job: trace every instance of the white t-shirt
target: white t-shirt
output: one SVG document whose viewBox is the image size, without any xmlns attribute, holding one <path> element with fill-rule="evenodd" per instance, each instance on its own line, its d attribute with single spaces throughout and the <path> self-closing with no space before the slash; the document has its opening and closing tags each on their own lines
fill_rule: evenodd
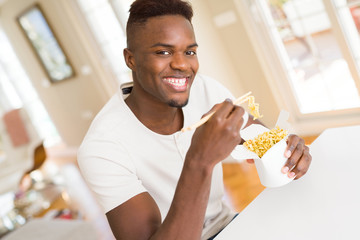
<svg viewBox="0 0 360 240">
<path fill-rule="evenodd" d="M 150 130 L 141 123 L 127 106 L 124 100 L 128 95 L 131 88 L 127 87 L 115 94 L 97 115 L 93 121 L 78 151 L 78 162 L 82 173 L 89 186 L 95 194 L 105 213 L 118 206 L 138 194 L 146 191 L 153 197 L 159 208 L 164 221 L 172 201 L 178 180 L 180 176 L 187 151 L 191 143 L 191 139 L 194 131 L 180 132 L 170 135 L 160 135 Z M 234 98 L 229 91 L 213 79 L 198 75 L 195 79 L 190 92 L 190 97 L 187 106 L 183 108 L 184 126 L 189 126 L 199 121 L 204 113 L 208 112 L 215 104 L 222 102 L 227 98 Z M 213 227 L 217 221 L 229 221 L 229 211 L 222 202 L 223 194 L 223 177 L 221 164 L 217 164 L 214 168 L 209 199 L 205 217 L 204 228 Z M 244 114 L 244 122 L 248 121 L 248 114 Z"/>
</svg>

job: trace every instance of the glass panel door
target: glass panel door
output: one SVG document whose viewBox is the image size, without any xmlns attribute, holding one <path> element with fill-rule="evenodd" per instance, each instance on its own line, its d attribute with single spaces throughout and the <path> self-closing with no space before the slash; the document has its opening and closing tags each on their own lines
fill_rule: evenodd
<svg viewBox="0 0 360 240">
<path fill-rule="evenodd" d="M 257 1 L 260 7 L 267 26 L 271 31 L 275 40 L 276 47 L 281 57 L 289 77 L 289 81 L 297 101 L 301 113 L 303 114 L 353 108 L 360 107 L 360 101 L 359 92 L 355 83 L 347 61 L 343 55 L 336 36 L 327 11 L 322 0 L 268 0 L 266 1 Z M 355 26 L 355 20 L 351 24 Z"/>
<path fill-rule="evenodd" d="M 332 0 L 341 28 L 343 29 L 344 35 L 347 41 L 356 64 L 357 68 L 360 69 L 360 0 Z M 360 82 L 356 87 L 360 88 Z"/>
</svg>

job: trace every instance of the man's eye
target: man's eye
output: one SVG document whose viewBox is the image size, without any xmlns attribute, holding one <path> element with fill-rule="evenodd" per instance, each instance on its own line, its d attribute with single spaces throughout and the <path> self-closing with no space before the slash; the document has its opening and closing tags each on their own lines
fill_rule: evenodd
<svg viewBox="0 0 360 240">
<path fill-rule="evenodd" d="M 188 51 L 187 50 L 186 55 L 192 56 L 196 55 L 196 52 L 194 51 Z"/>
<path fill-rule="evenodd" d="M 160 51 L 156 52 L 158 55 L 170 55 L 170 52 L 168 51 Z"/>
</svg>

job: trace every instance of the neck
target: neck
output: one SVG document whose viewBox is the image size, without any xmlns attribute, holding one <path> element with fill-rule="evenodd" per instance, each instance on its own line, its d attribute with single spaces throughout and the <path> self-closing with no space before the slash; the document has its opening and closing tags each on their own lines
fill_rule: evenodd
<svg viewBox="0 0 360 240">
<path fill-rule="evenodd" d="M 170 106 L 166 104 L 159 101 L 149 101 L 141 97 L 137 97 L 138 95 L 134 92 L 134 88 L 132 92 L 126 99 L 125 102 L 131 110 L 141 123 L 151 130 L 159 134 L 168 135 L 172 134 L 180 130 L 183 126 L 183 113 L 181 108 L 170 107 Z"/>
</svg>

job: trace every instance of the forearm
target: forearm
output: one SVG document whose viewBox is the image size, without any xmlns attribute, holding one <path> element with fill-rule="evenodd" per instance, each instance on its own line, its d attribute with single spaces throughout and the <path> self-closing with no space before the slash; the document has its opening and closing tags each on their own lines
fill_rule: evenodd
<svg viewBox="0 0 360 240">
<path fill-rule="evenodd" d="M 211 109 L 215 114 L 209 119 L 207 123 L 199 127 L 193 135 L 191 145 L 187 153 L 184 165 L 169 212 L 166 218 L 160 228 L 154 236 L 154 239 L 160 235 L 163 239 L 168 239 L 163 236 L 171 236 L 171 239 L 200 239 L 206 210 L 208 202 L 210 190 L 212 174 L 215 165 L 219 163 L 228 156 L 241 139 L 239 132 L 243 122 L 242 118 L 244 113 L 243 109 L 233 105 L 232 101 L 227 100 Z"/>
<path fill-rule="evenodd" d="M 200 166 L 189 159 L 186 159 L 184 165 L 182 173 L 179 180 L 169 212 L 163 223 L 151 239 L 200 239 L 202 231 L 205 214 L 209 197 L 213 167 L 205 166 Z"/>
</svg>

